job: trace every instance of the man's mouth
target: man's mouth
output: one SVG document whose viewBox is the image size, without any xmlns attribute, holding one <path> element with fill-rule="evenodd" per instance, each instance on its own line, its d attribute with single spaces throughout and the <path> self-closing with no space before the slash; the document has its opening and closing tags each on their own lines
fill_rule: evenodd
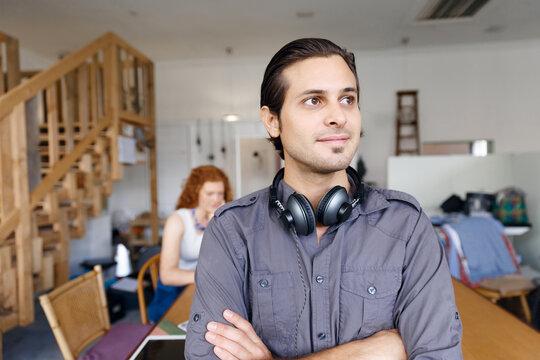
<svg viewBox="0 0 540 360">
<path fill-rule="evenodd" d="M 321 138 L 316 141 L 319 142 L 330 145 L 343 145 L 349 140 L 349 136 L 347 135 L 334 135 L 330 136 L 326 136 Z"/>
</svg>

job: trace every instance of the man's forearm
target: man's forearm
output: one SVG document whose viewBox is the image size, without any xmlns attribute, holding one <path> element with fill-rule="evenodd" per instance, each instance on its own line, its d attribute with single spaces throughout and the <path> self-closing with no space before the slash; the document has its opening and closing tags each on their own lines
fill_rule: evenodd
<svg viewBox="0 0 540 360">
<path fill-rule="evenodd" d="M 364 360 L 407 360 L 407 355 L 401 337 L 396 330 L 385 330 L 375 334 L 368 338 L 354 341 L 299 358 L 299 359 L 312 360 L 341 359 Z"/>
</svg>

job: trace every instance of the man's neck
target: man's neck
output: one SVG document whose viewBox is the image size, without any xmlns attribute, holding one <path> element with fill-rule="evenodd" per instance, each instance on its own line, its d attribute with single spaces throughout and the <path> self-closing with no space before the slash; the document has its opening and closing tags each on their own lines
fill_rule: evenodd
<svg viewBox="0 0 540 360">
<path fill-rule="evenodd" d="M 336 185 L 339 185 L 343 187 L 348 191 L 350 187 L 347 175 L 345 170 L 342 170 L 330 173 L 320 173 L 304 168 L 300 168 L 297 166 L 292 166 L 285 164 L 285 171 L 283 181 L 298 193 L 302 194 L 309 200 L 312 205 L 314 210 L 317 211 L 317 206 L 320 201 L 326 192 Z"/>
</svg>

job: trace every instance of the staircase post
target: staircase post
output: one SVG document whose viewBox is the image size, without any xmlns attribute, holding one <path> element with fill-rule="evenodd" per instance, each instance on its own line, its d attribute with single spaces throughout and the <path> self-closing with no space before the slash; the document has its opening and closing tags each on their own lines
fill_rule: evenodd
<svg viewBox="0 0 540 360">
<path fill-rule="evenodd" d="M 20 219 L 15 231 L 16 254 L 17 258 L 18 296 L 19 325 L 23 326 L 34 322 L 34 309 L 32 269 L 32 262 L 31 255 L 32 251 L 31 236 L 31 214 L 29 190 L 26 133 L 25 103 L 21 101 L 14 109 L 10 115 L 12 145 L 14 188 L 15 206 L 20 209 Z"/>
<path fill-rule="evenodd" d="M 105 115 L 110 116 L 111 124 L 108 132 L 111 142 L 111 174 L 113 180 L 120 180 L 123 176 L 123 170 L 122 165 L 119 161 L 119 150 L 118 141 L 120 122 L 120 90 L 121 92 L 119 77 L 119 61 L 118 46 L 111 40 L 105 52 L 104 61 L 105 86 L 104 89 Z"/>
<path fill-rule="evenodd" d="M 157 171 L 156 148 L 157 144 L 155 134 L 155 101 L 154 94 L 155 96 L 154 79 L 154 68 L 152 62 L 148 66 L 148 107 L 150 122 L 150 143 L 149 150 L 150 172 L 150 184 L 151 206 L 151 222 L 152 244 L 156 246 L 159 242 L 159 230 L 158 207 L 157 180 Z"/>
<path fill-rule="evenodd" d="M 8 91 L 13 88 L 17 86 L 20 82 L 21 78 L 20 68 L 19 53 L 19 47 L 18 40 L 12 37 L 8 37 L 6 41 L 6 49 L 7 71 L 7 87 Z"/>
</svg>

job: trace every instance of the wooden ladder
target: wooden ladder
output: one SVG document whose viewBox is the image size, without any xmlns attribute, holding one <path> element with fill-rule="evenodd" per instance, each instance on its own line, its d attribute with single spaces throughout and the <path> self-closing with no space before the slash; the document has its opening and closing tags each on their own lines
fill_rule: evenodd
<svg viewBox="0 0 540 360">
<path fill-rule="evenodd" d="M 396 133 L 396 156 L 403 154 L 420 154 L 419 130 L 418 107 L 418 91 L 416 90 L 397 91 Z"/>
</svg>

